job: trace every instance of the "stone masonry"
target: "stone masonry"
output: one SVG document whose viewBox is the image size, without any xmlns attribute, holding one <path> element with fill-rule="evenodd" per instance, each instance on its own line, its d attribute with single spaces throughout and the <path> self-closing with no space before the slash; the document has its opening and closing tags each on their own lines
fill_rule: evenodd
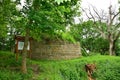
<svg viewBox="0 0 120 80">
<path fill-rule="evenodd" d="M 65 59 L 69 59 L 76 58 L 80 57 L 81 52 L 80 48 L 80 44 L 78 43 L 72 44 L 74 43 L 70 43 L 60 42 L 62 43 L 58 42 L 52 42 L 52 41 L 48 43 L 35 41 L 32 41 L 31 48 L 31 52 L 32 50 L 31 54 L 31 58 L 36 59 L 43 59 L 54 60 L 58 59 L 56 60 Z"/>
</svg>

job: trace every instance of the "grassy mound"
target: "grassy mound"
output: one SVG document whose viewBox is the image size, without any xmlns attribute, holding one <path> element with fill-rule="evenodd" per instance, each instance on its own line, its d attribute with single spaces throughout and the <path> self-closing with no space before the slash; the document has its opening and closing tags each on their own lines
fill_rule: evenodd
<svg viewBox="0 0 120 80">
<path fill-rule="evenodd" d="M 95 63 L 97 67 L 97 68 L 93 75 L 96 79 L 97 80 L 120 80 L 120 57 L 112 56 L 103 56 L 99 55 L 87 57 L 82 57 L 77 59 L 69 60 L 62 60 L 58 61 L 48 60 L 27 60 L 28 64 L 27 63 L 28 69 L 28 73 L 27 75 L 23 75 L 20 71 L 21 70 L 12 70 L 9 68 L 14 67 L 19 67 L 21 64 L 21 58 L 18 59 L 20 60 L 16 62 L 15 59 L 15 57 L 13 53 L 5 52 L 0 52 L 0 80 L 87 80 L 87 75 L 84 68 L 85 64 L 91 63 Z"/>
<path fill-rule="evenodd" d="M 98 55 L 98 56 L 82 57 L 78 59 L 69 60 L 63 61 L 38 61 L 40 62 L 36 61 L 39 62 L 37 63 L 41 65 L 41 69 L 43 70 L 40 75 L 38 80 L 43 80 L 47 78 L 49 80 L 87 80 L 87 75 L 84 68 L 85 64 L 91 63 L 95 63 L 97 67 L 97 70 L 94 72 L 93 77 L 94 77 L 98 80 L 120 80 L 120 57 L 110 56 L 104 56 Z"/>
</svg>

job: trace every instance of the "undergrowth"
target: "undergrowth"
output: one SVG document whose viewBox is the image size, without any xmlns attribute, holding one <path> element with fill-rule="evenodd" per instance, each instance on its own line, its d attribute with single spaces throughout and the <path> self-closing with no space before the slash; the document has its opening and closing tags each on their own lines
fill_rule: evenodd
<svg viewBox="0 0 120 80">
<path fill-rule="evenodd" d="M 21 64 L 21 60 L 20 56 L 18 61 L 15 61 L 15 55 L 13 53 L 0 51 L 0 80 L 88 80 L 87 77 L 87 73 L 85 71 L 85 67 L 84 69 L 85 64 L 92 63 L 94 63 L 95 64 L 97 68 L 93 74 L 92 76 L 98 80 L 120 80 L 120 57 L 112 56 L 104 56 L 98 55 L 86 57 L 81 57 L 77 59 L 67 60 L 57 60 L 59 61 L 51 60 L 32 60 L 28 59 L 27 62 L 28 70 L 28 74 L 24 75 L 20 72 L 20 69 L 11 70 L 10 68 L 13 67 L 19 67 Z M 32 68 L 29 66 L 32 65 L 34 64 L 39 66 L 39 69 L 34 73 Z M 38 72 L 40 73 L 37 73 Z"/>
<path fill-rule="evenodd" d="M 15 59 L 15 54 L 10 52 L 2 51 L 0 51 L 0 80 L 30 80 L 30 79 L 32 76 L 32 71 L 31 71 L 29 67 L 28 69 L 28 74 L 22 74 L 20 68 L 21 70 L 21 58 L 20 56 L 17 62 Z"/>
<path fill-rule="evenodd" d="M 87 78 L 87 74 L 85 70 L 85 64 L 93 63 L 95 64 L 97 68 L 93 74 L 92 76 L 98 80 L 120 80 L 120 57 L 111 56 L 107 56 L 95 55 L 97 56 L 83 57 L 82 57 L 78 59 L 69 60 L 55 61 L 45 61 L 41 62 L 43 61 L 38 62 L 39 64 L 40 66 L 41 64 L 41 69 L 43 69 L 43 71 L 42 71 L 40 76 L 39 76 L 38 80 L 42 80 L 46 79 L 51 80 L 88 80 Z"/>
</svg>

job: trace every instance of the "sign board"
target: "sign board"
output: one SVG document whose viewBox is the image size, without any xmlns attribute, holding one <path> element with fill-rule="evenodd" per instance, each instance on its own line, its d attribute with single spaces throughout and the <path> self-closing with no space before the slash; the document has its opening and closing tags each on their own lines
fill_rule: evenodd
<svg viewBox="0 0 120 80">
<path fill-rule="evenodd" d="M 24 42 L 20 41 L 18 41 L 18 50 L 23 50 L 24 44 Z M 30 50 L 30 42 L 28 42 L 28 45 L 27 50 Z"/>
</svg>

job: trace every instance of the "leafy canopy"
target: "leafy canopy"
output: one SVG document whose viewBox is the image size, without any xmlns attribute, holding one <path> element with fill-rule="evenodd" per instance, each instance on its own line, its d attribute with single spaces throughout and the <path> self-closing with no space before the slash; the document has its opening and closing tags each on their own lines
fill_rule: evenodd
<svg viewBox="0 0 120 80">
<path fill-rule="evenodd" d="M 79 14 L 80 12 L 76 10 L 80 9 L 77 7 L 79 6 L 78 3 L 79 0 L 75 0 L 70 2 L 69 1 L 67 2 L 65 1 L 64 3 L 58 4 L 54 1 L 50 0 L 46 1 L 40 0 L 35 0 L 32 2 L 28 0 L 26 3 L 26 4 L 21 11 L 21 13 L 20 17 L 21 17 L 23 18 L 17 21 L 23 23 L 21 24 L 23 29 L 28 28 L 31 30 L 30 35 L 31 36 L 35 38 L 39 38 L 37 39 L 44 38 L 54 38 L 58 37 L 58 32 L 64 32 L 66 30 L 66 26 L 69 24 L 72 24 L 74 19 L 74 16 Z M 74 10 L 73 8 L 74 6 Z"/>
<path fill-rule="evenodd" d="M 57 2 L 59 4 L 65 2 L 63 1 L 67 2 L 65 1 L 70 1 L 72 0 L 55 0 L 55 2 Z"/>
</svg>

